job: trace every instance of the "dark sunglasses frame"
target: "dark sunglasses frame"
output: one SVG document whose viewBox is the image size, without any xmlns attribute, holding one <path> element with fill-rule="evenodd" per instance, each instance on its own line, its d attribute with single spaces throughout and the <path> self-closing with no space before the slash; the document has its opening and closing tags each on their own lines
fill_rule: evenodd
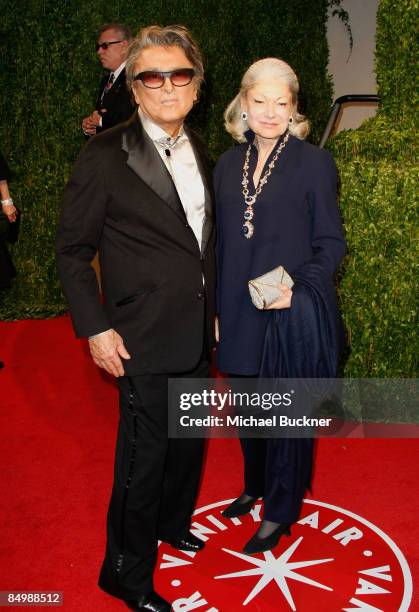
<svg viewBox="0 0 419 612">
<path fill-rule="evenodd" d="M 194 68 L 180 68 L 170 71 L 164 71 L 150 70 L 141 72 L 137 74 L 134 78 L 134 80 L 141 80 L 144 86 L 148 88 L 155 89 L 161 88 L 164 84 L 166 78 L 169 78 L 173 86 L 178 87 L 182 87 L 186 86 L 191 83 L 193 78 L 196 74 Z M 173 75 L 180 72 L 185 73 L 191 78 L 188 82 L 182 85 L 178 85 L 173 82 Z M 161 85 L 159 85 L 156 87 L 151 87 L 145 83 L 145 78 L 149 75 L 159 75 L 162 79 Z"/>
<path fill-rule="evenodd" d="M 100 48 L 106 50 L 110 45 L 117 44 L 125 41 L 123 40 L 120 40 L 116 41 L 106 41 L 102 43 L 97 43 L 95 46 L 97 52 Z"/>
</svg>

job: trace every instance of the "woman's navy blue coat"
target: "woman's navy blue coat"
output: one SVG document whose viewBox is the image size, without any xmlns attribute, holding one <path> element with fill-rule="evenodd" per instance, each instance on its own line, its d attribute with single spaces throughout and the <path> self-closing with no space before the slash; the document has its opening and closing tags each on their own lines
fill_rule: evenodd
<svg viewBox="0 0 419 612">
<path fill-rule="evenodd" d="M 217 307 L 220 320 L 220 342 L 217 349 L 217 363 L 219 370 L 239 375 L 259 375 L 265 333 L 271 312 L 257 310 L 252 304 L 248 290 L 248 281 L 280 265 L 284 266 L 291 276 L 304 274 L 304 266 L 316 264 L 331 280 L 346 250 L 341 220 L 336 200 L 337 190 L 337 170 L 331 154 L 295 137 L 291 136 L 254 206 L 254 236 L 247 240 L 242 233 L 243 217 L 245 206 L 242 191 L 243 166 L 248 143 L 237 146 L 222 155 L 215 168 L 215 185 L 218 239 L 218 270 Z M 249 173 L 249 194 L 254 193 L 253 176 L 257 161 L 257 148 L 252 144 Z M 253 132 L 248 132 L 248 138 L 251 143 L 254 137 Z M 273 155 L 274 151 L 267 161 L 262 176 Z"/>
</svg>

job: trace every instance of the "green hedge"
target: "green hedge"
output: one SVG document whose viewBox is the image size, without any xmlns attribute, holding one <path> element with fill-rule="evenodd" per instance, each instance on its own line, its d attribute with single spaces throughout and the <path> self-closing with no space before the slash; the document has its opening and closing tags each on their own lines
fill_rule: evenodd
<svg viewBox="0 0 419 612">
<path fill-rule="evenodd" d="M 417 113 L 419 88 L 419 78 L 417 69 L 418 55 L 418 45 L 417 26 L 419 19 L 419 5 L 418 0 L 381 0 L 377 16 L 376 55 L 376 65 L 377 81 L 381 98 L 381 109 L 389 119 L 412 124 Z"/>
<path fill-rule="evenodd" d="M 414 117 L 417 98 L 412 59 L 417 53 L 414 12 L 417 16 L 418 1 L 404 0 L 381 0 L 377 17 L 376 69 L 380 95 L 382 99 L 377 115 L 367 121 L 357 130 L 339 133 L 329 144 L 338 163 L 341 181 L 341 208 L 344 220 L 349 253 L 340 275 L 339 290 L 344 320 L 347 328 L 350 350 L 344 371 L 345 376 L 360 377 L 417 377 L 418 338 L 417 333 L 417 296 L 418 240 L 417 195 L 418 171 L 415 141 Z"/>
<path fill-rule="evenodd" d="M 339 288 L 344 320 L 351 350 L 345 369 L 345 375 L 360 377 L 394 377 L 413 376 L 415 371 L 415 359 L 418 353 L 415 291 L 419 256 L 415 231 L 417 224 L 417 201 L 415 196 L 418 180 L 418 168 L 412 163 L 398 164 L 392 160 L 371 161 L 362 156 L 349 161 L 338 162 L 342 186 L 341 193 L 341 207 L 345 225 L 349 254 L 341 272 Z"/>
<path fill-rule="evenodd" d="M 325 29 L 327 0 L 302 0 L 297 3 L 279 0 L 268 6 L 260 0 L 175 1 L 95 0 L 0 0 L 0 117 L 0 145 L 14 173 L 11 192 L 23 214 L 20 240 L 12 252 L 19 274 L 11 291 L 0 293 L 0 318 L 43 317 L 63 312 L 65 305 L 55 270 L 53 243 L 62 191 L 72 165 L 84 141 L 80 129 L 80 120 L 91 111 L 101 73 L 94 50 L 96 33 L 101 24 L 110 21 L 124 21 L 136 32 L 140 27 L 153 23 L 181 23 L 190 27 L 203 49 L 206 68 L 206 84 L 201 101 L 190 120 L 203 133 L 214 159 L 232 144 L 222 125 L 223 110 L 237 90 L 243 71 L 255 59 L 269 55 L 281 56 L 293 65 L 300 77 L 305 100 L 313 125 L 313 140 L 317 141 L 325 123 L 331 101 L 331 83 L 326 71 L 328 54 Z"/>
</svg>

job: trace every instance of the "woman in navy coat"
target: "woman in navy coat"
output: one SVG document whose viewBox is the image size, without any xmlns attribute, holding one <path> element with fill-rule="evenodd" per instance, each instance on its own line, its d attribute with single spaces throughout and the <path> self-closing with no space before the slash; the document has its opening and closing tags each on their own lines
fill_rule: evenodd
<svg viewBox="0 0 419 612">
<path fill-rule="evenodd" d="M 309 130 L 308 121 L 297 110 L 298 79 L 290 66 L 277 58 L 267 58 L 253 63 L 243 77 L 240 91 L 225 111 L 226 129 L 240 144 L 222 155 L 216 166 L 215 179 L 218 237 L 218 271 L 217 304 L 219 324 L 218 369 L 232 376 L 319 377 L 335 377 L 339 348 L 339 323 L 333 281 L 334 274 L 346 250 L 337 202 L 337 170 L 331 154 L 303 141 Z M 258 497 L 264 497 L 264 515 L 260 528 L 243 550 L 250 554 L 271 549 L 298 518 L 303 496 L 310 483 L 313 441 L 305 439 L 241 439 L 244 458 L 244 492 L 224 512 L 224 516 L 233 517 L 248 513 Z M 279 266 L 283 265 L 294 281 L 293 289 L 280 285 L 281 295 L 269 310 L 259 310 L 251 303 L 247 282 Z"/>
</svg>

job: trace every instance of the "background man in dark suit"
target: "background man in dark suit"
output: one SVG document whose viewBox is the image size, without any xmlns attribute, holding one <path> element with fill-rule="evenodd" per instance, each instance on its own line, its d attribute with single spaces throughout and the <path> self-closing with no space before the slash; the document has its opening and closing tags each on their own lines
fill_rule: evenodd
<svg viewBox="0 0 419 612">
<path fill-rule="evenodd" d="M 82 120 L 82 129 L 86 136 L 91 136 L 128 119 L 132 114 L 135 108 L 132 99 L 131 94 L 128 90 L 126 84 L 125 65 L 129 47 L 132 37 L 129 28 L 122 24 L 114 23 L 107 23 L 100 30 L 96 48 L 99 60 L 104 68 L 110 72 L 103 77 L 100 85 L 95 108 L 91 115 Z"/>
<path fill-rule="evenodd" d="M 96 364 L 117 377 L 120 394 L 120 419 L 115 464 L 115 478 L 109 510 L 107 548 L 99 583 L 105 591 L 124 600 L 131 609 L 167 612 L 171 605 L 154 592 L 152 576 L 156 559 L 158 538 L 166 541 L 176 548 L 196 552 L 205 545 L 189 531 L 201 471 L 203 441 L 198 439 L 167 439 L 167 382 L 170 377 L 206 377 L 209 373 L 209 350 L 213 344 L 215 275 L 210 164 L 200 139 L 182 123 L 197 99 L 203 72 L 201 53 L 187 30 L 179 26 L 152 26 L 143 30 L 132 45 L 127 62 L 127 81 L 140 108 L 130 121 L 91 139 L 80 155 L 66 189 L 57 242 L 58 265 L 77 336 L 89 336 L 90 351 Z M 105 301 L 101 303 L 96 277 L 90 264 L 98 248 Z"/>
</svg>

